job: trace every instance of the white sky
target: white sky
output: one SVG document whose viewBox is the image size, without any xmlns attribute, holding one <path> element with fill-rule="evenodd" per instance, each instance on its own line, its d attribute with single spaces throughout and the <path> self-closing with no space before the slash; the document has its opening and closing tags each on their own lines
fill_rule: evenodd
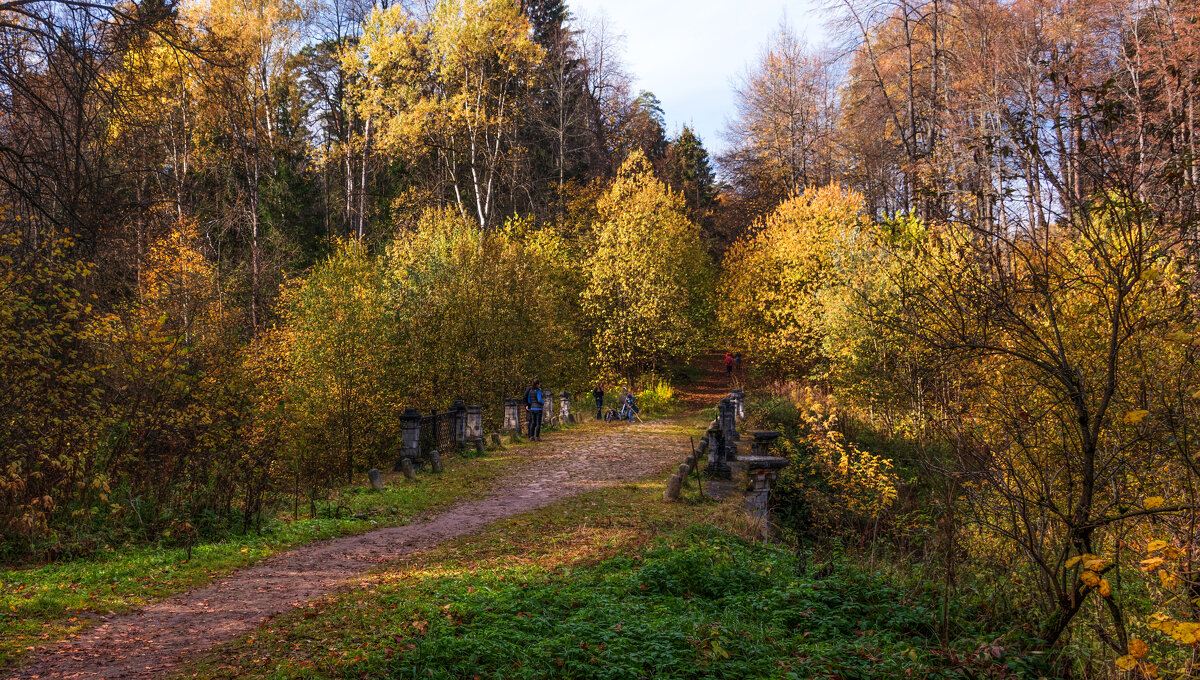
<svg viewBox="0 0 1200 680">
<path fill-rule="evenodd" d="M 712 155 L 724 147 L 720 134 L 726 120 L 734 115 L 734 83 L 757 58 L 765 41 L 785 17 L 795 33 L 814 45 L 822 43 L 825 18 L 813 0 L 567 0 L 571 12 L 584 19 L 606 15 L 613 32 L 625 35 L 623 61 L 635 81 L 634 91 L 649 90 L 661 99 L 666 118 L 668 135 L 674 135 L 684 124 L 691 125 Z"/>
</svg>

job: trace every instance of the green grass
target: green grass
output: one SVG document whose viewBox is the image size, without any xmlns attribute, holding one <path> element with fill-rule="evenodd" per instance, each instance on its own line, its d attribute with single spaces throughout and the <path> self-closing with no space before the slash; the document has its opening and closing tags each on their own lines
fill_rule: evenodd
<svg viewBox="0 0 1200 680">
<path fill-rule="evenodd" d="M 410 482 L 397 473 L 384 474 L 389 486 L 378 493 L 361 484 L 341 489 L 327 506 L 341 505 L 340 516 L 293 520 L 278 518 L 265 522 L 262 534 L 231 535 L 220 541 L 196 545 L 188 561 L 185 548 L 154 545 L 107 548 L 90 557 L 38 567 L 0 571 L 0 668 L 11 665 L 40 645 L 53 642 L 89 625 L 108 612 L 124 612 L 206 583 L 235 569 L 313 540 L 354 534 L 383 526 L 404 525 L 419 515 L 489 489 L 496 478 L 526 458 L 513 455 L 494 455 L 481 458 L 447 458 L 442 475 L 422 474 Z"/>
<path fill-rule="evenodd" d="M 920 594 L 837 562 L 822 579 L 800 573 L 793 553 L 748 541 L 731 534 L 741 520 L 736 503 L 663 503 L 660 484 L 642 483 L 588 495 L 494 525 L 489 531 L 398 562 L 352 588 L 319 601 L 305 612 L 276 619 L 239 643 L 221 648 L 185 668 L 182 676 L 257 678 L 572 678 L 606 680 L 646 678 L 767 678 L 1040 677 L 1040 660 L 1005 643 L 993 643 L 996 635 L 974 624 L 972 611 L 952 610 L 957 638 L 948 649 L 937 644 L 938 605 Z"/>
</svg>

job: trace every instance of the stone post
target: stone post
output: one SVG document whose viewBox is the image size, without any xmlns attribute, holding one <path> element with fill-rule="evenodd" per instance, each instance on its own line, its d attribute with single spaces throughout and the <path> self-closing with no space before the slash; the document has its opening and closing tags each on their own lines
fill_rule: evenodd
<svg viewBox="0 0 1200 680">
<path fill-rule="evenodd" d="M 745 497 L 746 507 L 749 514 L 762 522 L 762 534 L 764 539 L 773 538 L 775 525 L 770 514 L 770 490 L 777 479 L 780 470 L 787 466 L 788 461 L 781 457 L 752 455 L 743 458 L 743 462 L 746 466 L 748 487 Z"/>
<path fill-rule="evenodd" d="M 482 409 L 480 405 L 467 405 L 465 412 L 465 433 L 466 441 L 479 441 L 483 439 L 482 424 Z"/>
<path fill-rule="evenodd" d="M 456 447 L 460 447 L 467 441 L 466 428 L 466 420 L 467 418 L 466 407 L 462 399 L 455 399 L 450 410 L 453 415 L 453 439 Z"/>
<path fill-rule="evenodd" d="M 570 393 L 564 389 L 560 394 L 560 409 L 559 413 L 560 421 L 565 424 L 575 422 L 573 414 L 571 412 Z"/>
<path fill-rule="evenodd" d="M 409 468 L 413 467 L 412 462 L 420 458 L 420 423 L 421 419 L 420 412 L 415 409 L 407 408 L 400 417 L 401 425 L 401 445 L 399 458 L 393 471 L 404 471 L 404 463 L 407 462 Z"/>
<path fill-rule="evenodd" d="M 735 418 L 740 421 L 745 419 L 744 405 L 745 401 L 745 393 L 739 388 L 731 391 L 731 399 L 735 406 Z"/>
<path fill-rule="evenodd" d="M 516 398 L 508 398 L 504 400 L 504 409 L 502 430 L 517 432 L 519 435 L 520 423 L 519 412 L 520 400 Z"/>
<path fill-rule="evenodd" d="M 664 493 L 664 500 L 671 501 L 679 500 L 682 484 L 682 479 L 678 473 L 670 475 Z"/>
<path fill-rule="evenodd" d="M 726 460 L 726 449 L 724 436 L 722 431 L 719 427 L 711 426 L 706 434 L 709 443 L 708 448 L 708 460 L 704 470 L 706 476 L 719 479 L 731 479 L 731 470 Z"/>
<path fill-rule="evenodd" d="M 729 398 L 724 398 L 718 406 L 718 427 L 722 434 L 722 438 L 725 446 L 724 457 L 727 462 L 737 461 L 737 446 L 735 442 L 739 437 L 735 425 L 735 407 Z"/>
</svg>

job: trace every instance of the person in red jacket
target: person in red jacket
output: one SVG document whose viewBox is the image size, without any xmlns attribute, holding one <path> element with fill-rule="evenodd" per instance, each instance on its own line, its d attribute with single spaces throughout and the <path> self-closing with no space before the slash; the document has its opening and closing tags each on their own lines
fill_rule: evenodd
<svg viewBox="0 0 1200 680">
<path fill-rule="evenodd" d="M 732 376 L 734 363 L 734 360 L 731 354 L 727 351 L 725 354 L 724 360 L 727 374 L 728 376 Z"/>
</svg>

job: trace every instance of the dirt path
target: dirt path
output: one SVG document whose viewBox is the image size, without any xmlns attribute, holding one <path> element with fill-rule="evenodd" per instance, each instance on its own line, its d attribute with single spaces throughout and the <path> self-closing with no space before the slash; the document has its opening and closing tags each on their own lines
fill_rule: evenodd
<svg viewBox="0 0 1200 680">
<path fill-rule="evenodd" d="M 729 395 L 730 391 L 745 370 L 744 365 L 738 375 L 728 377 L 724 364 L 724 352 L 700 355 L 692 362 L 693 366 L 704 371 L 696 380 L 679 391 L 679 399 L 692 412 L 715 407 L 721 399 Z"/>
<path fill-rule="evenodd" d="M 233 573 L 218 583 L 152 605 L 130 614 L 115 616 L 74 638 L 43 651 L 10 678 L 147 678 L 165 676 L 187 657 L 250 632 L 269 616 L 279 614 L 327 592 L 376 565 L 476 530 L 495 520 L 538 508 L 585 491 L 626 482 L 661 472 L 665 466 L 686 456 L 687 439 L 667 433 L 665 424 L 649 423 L 642 425 L 614 425 L 598 432 L 556 434 L 527 450 L 536 460 L 514 475 L 501 481 L 489 496 L 460 503 L 423 522 L 310 544 Z"/>
</svg>

